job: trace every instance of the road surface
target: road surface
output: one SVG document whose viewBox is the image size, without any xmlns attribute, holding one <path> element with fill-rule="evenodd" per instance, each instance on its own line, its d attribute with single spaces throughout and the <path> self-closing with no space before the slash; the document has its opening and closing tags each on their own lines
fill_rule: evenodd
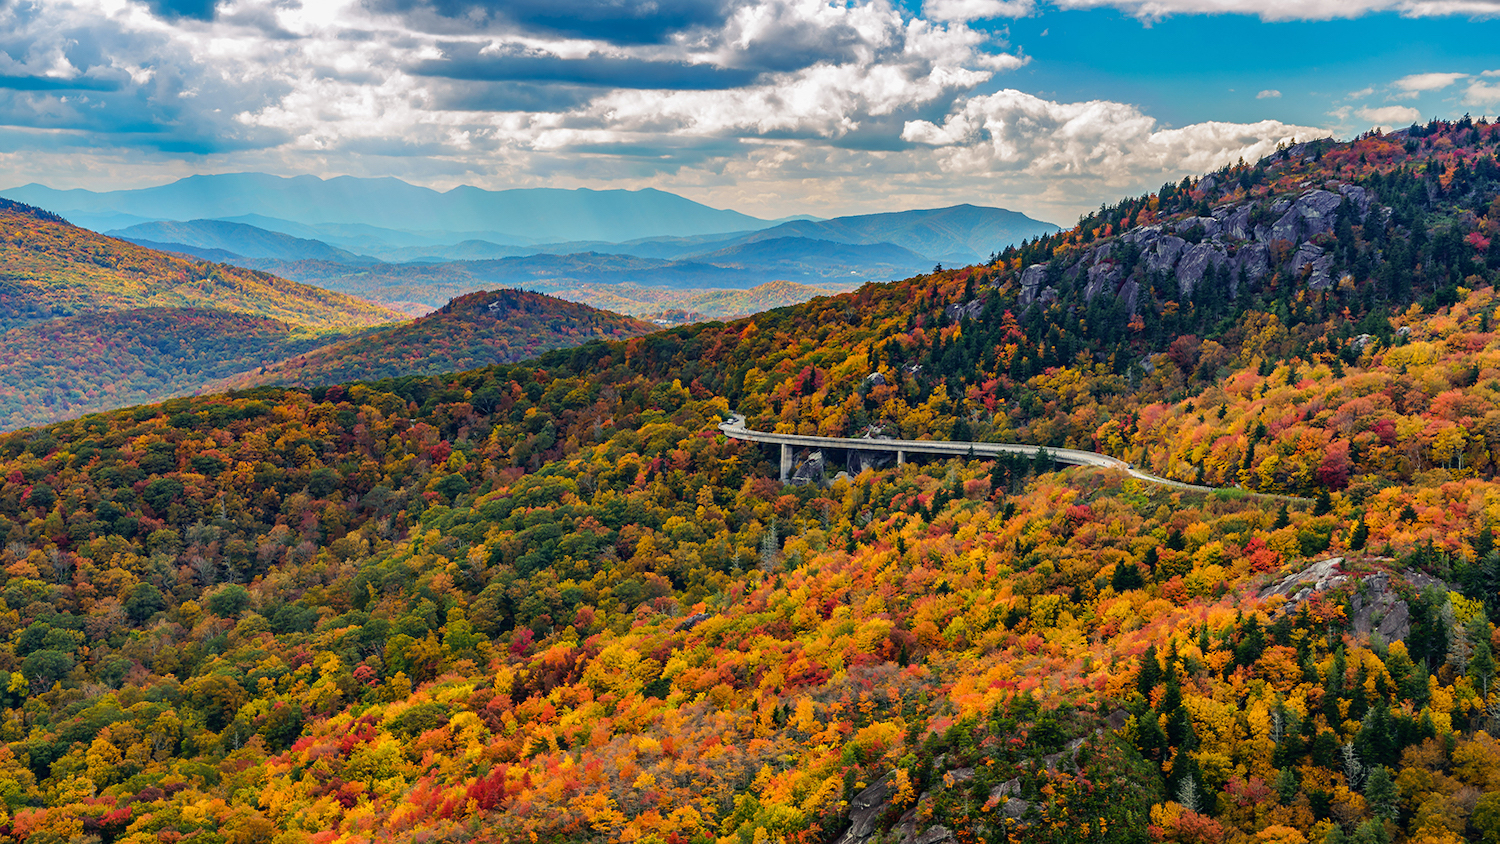
<svg viewBox="0 0 1500 844">
<path fill-rule="evenodd" d="M 896 453 L 898 464 L 904 463 L 908 454 L 923 454 L 951 456 L 995 457 L 1007 454 L 1019 454 L 1034 458 L 1038 452 L 1045 450 L 1049 459 L 1059 463 L 1120 470 L 1137 479 L 1177 489 L 1204 492 L 1215 492 L 1221 488 L 1183 483 L 1140 472 L 1128 463 L 1108 455 L 1082 450 L 1046 447 L 1026 444 L 929 440 L 904 440 L 827 437 L 763 432 L 747 429 L 743 415 L 732 414 L 718 426 L 728 438 L 781 446 L 781 480 L 785 483 L 791 472 L 792 448 L 835 448 Z"/>
</svg>

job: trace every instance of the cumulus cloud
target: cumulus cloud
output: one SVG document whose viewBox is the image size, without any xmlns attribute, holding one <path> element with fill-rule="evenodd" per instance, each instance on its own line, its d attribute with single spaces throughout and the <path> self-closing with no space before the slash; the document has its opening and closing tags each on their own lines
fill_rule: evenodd
<svg viewBox="0 0 1500 844">
<path fill-rule="evenodd" d="M 970 98 L 940 124 L 923 120 L 909 122 L 902 133 L 906 140 L 943 149 L 944 166 L 952 171 L 970 173 L 1020 172 L 1052 178 L 1091 179 L 1120 185 L 1163 174 L 1207 171 L 1242 158 L 1252 161 L 1274 150 L 1277 143 L 1320 135 L 1320 130 L 1270 121 L 1248 124 L 1206 122 L 1173 129 L 1159 127 L 1157 121 L 1129 104 L 1099 100 L 1068 103 L 1050 101 L 1009 88 L 989 95 Z"/>
<path fill-rule="evenodd" d="M 919 16 L 885 0 L 367 0 L 0 0 L 0 172 L 61 187 L 156 183 L 191 173 L 227 170 L 397 176 L 437 186 L 656 186 L 763 215 L 886 210 L 896 192 L 905 206 L 983 200 L 1063 218 L 1127 190 L 1261 154 L 1291 135 L 1312 136 L 1313 130 L 1271 122 L 1165 128 L 1134 106 L 1115 102 L 1056 103 L 1010 90 L 986 95 L 1028 59 L 968 21 L 1033 13 L 1033 0 L 927 0 Z"/>
<path fill-rule="evenodd" d="M 1142 19 L 1157 19 L 1176 14 L 1243 14 L 1256 16 L 1267 21 L 1352 19 L 1375 13 L 1395 13 L 1408 17 L 1432 17 L 1445 16 L 1490 17 L 1500 16 L 1500 0 L 1314 0 L 1310 3 L 1303 0 L 1055 0 L 1058 7 L 1066 9 L 1098 8 L 1103 7 L 1116 8 Z"/>
<path fill-rule="evenodd" d="M 980 19 L 1005 18 L 1017 18 L 1029 16 L 1036 11 L 1035 3 L 1031 0 L 926 0 L 922 8 L 924 17 L 939 21 L 968 21 Z"/>
<path fill-rule="evenodd" d="M 1412 107 L 1395 105 L 1374 108 L 1368 107 L 1358 109 L 1355 113 L 1358 117 L 1372 124 L 1389 127 L 1410 125 L 1418 120 L 1421 115 L 1417 109 Z"/>
<path fill-rule="evenodd" d="M 1256 96 L 1257 99 L 1266 99 L 1279 98 L 1283 95 L 1279 90 L 1273 89 L 1267 89 L 1259 92 Z"/>
<path fill-rule="evenodd" d="M 1448 72 L 1429 72 L 1409 75 L 1397 80 L 1392 84 L 1398 89 L 1407 92 L 1422 93 L 1441 90 L 1450 86 L 1460 80 L 1467 78 L 1468 74 Z"/>
<path fill-rule="evenodd" d="M 1462 98 L 1464 105 L 1481 108 L 1495 108 L 1500 107 L 1500 84 L 1489 83 L 1479 79 L 1475 79 L 1467 86 Z M 1488 72 L 1484 76 L 1500 75 L 1494 72 Z"/>
</svg>

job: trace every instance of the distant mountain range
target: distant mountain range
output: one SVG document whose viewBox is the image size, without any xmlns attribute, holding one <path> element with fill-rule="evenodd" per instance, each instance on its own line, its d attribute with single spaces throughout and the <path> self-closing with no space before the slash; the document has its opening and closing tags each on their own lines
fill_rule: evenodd
<svg viewBox="0 0 1500 844">
<path fill-rule="evenodd" d="M 136 222 L 107 233 L 156 249 L 252 268 L 405 309 L 439 307 L 450 299 L 486 287 L 525 287 L 601 306 L 624 303 L 636 315 L 687 307 L 688 292 L 743 291 L 775 281 L 791 283 L 785 290 L 839 291 L 866 282 L 908 277 L 939 264 L 963 265 L 981 262 L 1010 244 L 1056 231 L 1058 227 L 1009 210 L 968 205 L 816 220 L 799 219 L 776 223 L 713 209 L 656 191 L 451 191 L 441 194 L 393 180 L 278 178 L 244 173 L 238 176 L 199 177 L 152 189 L 96 193 L 28 187 L 5 193 L 48 198 L 74 217 L 120 220 L 124 214 L 242 211 L 230 217 Z M 428 228 L 453 215 L 412 213 L 394 221 L 388 210 L 372 211 L 354 201 L 379 195 L 411 200 L 411 209 L 457 204 L 473 207 L 510 203 L 505 213 L 465 214 L 452 230 Z M 571 225 L 542 226 L 546 213 L 538 212 L 527 234 L 515 232 L 518 214 L 567 206 L 579 212 Z M 272 209 L 277 214 L 334 219 L 311 223 L 261 213 Z M 603 239 L 650 229 L 669 233 L 621 239 Z M 532 236 L 549 233 L 568 237 L 544 243 Z M 606 289 L 613 284 L 633 288 L 624 296 Z M 607 217 L 613 220 L 607 227 L 590 221 Z M 737 230 L 704 231 L 734 224 Z M 422 228 L 391 228 L 393 222 Z M 723 299 L 741 304 L 745 296 Z"/>
<path fill-rule="evenodd" d="M 591 239 L 615 242 L 654 236 L 739 232 L 767 227 L 775 223 L 729 210 L 719 210 L 661 190 L 608 190 L 535 188 L 492 191 L 464 185 L 442 192 L 390 178 L 372 179 L 343 176 L 325 180 L 308 174 L 289 178 L 257 173 L 197 175 L 165 185 L 140 189 L 97 192 L 79 189 L 57 190 L 36 183 L 0 192 L 0 196 L 44 207 L 87 226 L 102 221 L 110 228 L 153 220 L 184 220 L 233 218 L 252 213 L 303 224 L 351 224 L 402 230 L 487 231 L 517 243 Z"/>
<path fill-rule="evenodd" d="M 189 222 L 159 221 L 137 224 L 122 230 L 110 231 L 110 235 L 155 248 L 184 252 L 217 261 L 231 261 L 235 258 L 267 258 L 283 260 L 323 260 L 354 264 L 376 262 L 371 259 L 317 240 L 296 237 L 247 224 L 220 220 L 194 220 Z"/>
</svg>

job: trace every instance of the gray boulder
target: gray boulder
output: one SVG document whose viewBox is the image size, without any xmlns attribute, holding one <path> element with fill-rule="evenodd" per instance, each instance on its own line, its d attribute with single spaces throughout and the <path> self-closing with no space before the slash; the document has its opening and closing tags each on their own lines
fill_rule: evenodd
<svg viewBox="0 0 1500 844">
<path fill-rule="evenodd" d="M 1022 308 L 1026 308 L 1037 299 L 1040 289 L 1046 280 L 1047 272 L 1047 265 L 1035 264 L 1028 267 L 1022 272 L 1020 282 L 1021 288 L 1019 296 L 1019 303 Z"/>
<path fill-rule="evenodd" d="M 859 793 L 850 801 L 850 826 L 839 840 L 839 844 L 861 844 L 870 840 L 877 831 L 880 818 L 894 790 L 893 783 L 894 775 L 888 775 Z"/>
<path fill-rule="evenodd" d="M 1337 189 L 1340 195 L 1349 200 L 1358 210 L 1359 220 L 1364 221 L 1368 215 L 1371 207 L 1373 196 L 1364 188 L 1359 186 L 1344 184 Z"/>
<path fill-rule="evenodd" d="M 1191 296 L 1198 285 L 1209 270 L 1227 261 L 1227 256 L 1222 246 L 1211 243 L 1199 243 L 1184 251 L 1176 269 L 1176 274 L 1180 295 L 1185 299 Z"/>
<path fill-rule="evenodd" d="M 1199 226 L 1203 227 L 1204 237 L 1212 237 L 1218 234 L 1220 230 L 1220 224 L 1218 220 L 1212 217 L 1190 217 L 1177 222 L 1174 227 L 1175 231 L 1182 233 Z"/>
<path fill-rule="evenodd" d="M 1307 273 L 1307 284 L 1311 289 L 1318 290 L 1327 288 L 1332 282 L 1330 274 L 1333 257 L 1326 254 L 1322 248 L 1310 243 L 1303 243 L 1293 255 L 1289 267 L 1294 277 Z"/>
<path fill-rule="evenodd" d="M 1294 243 L 1321 233 L 1332 231 L 1336 223 L 1338 208 L 1342 201 L 1341 195 L 1320 189 L 1314 189 L 1306 192 L 1287 208 L 1280 218 L 1271 226 L 1271 240 L 1287 240 Z"/>
<path fill-rule="evenodd" d="M 1128 312 L 1132 314 L 1137 313 L 1137 307 L 1139 302 L 1140 286 L 1135 280 L 1131 279 L 1126 281 L 1124 285 L 1120 288 L 1118 295 Z"/>
<path fill-rule="evenodd" d="M 1249 221 L 1253 207 L 1250 203 L 1236 207 L 1229 207 L 1219 210 L 1224 212 L 1220 222 L 1220 230 L 1225 237 L 1237 240 L 1249 240 L 1253 235 L 1253 230 Z M 1216 217 L 1219 216 L 1219 211 L 1215 211 Z"/>
<path fill-rule="evenodd" d="M 1236 252 L 1231 270 L 1231 282 L 1234 295 L 1239 295 L 1238 286 L 1242 272 L 1249 284 L 1257 286 L 1270 272 L 1270 256 L 1268 247 L 1260 243 L 1250 243 L 1241 246 Z"/>
<path fill-rule="evenodd" d="M 1148 225 L 1132 229 L 1121 236 L 1123 241 L 1145 247 L 1153 243 L 1163 235 L 1163 228 L 1159 225 Z"/>
<path fill-rule="evenodd" d="M 1149 250 L 1143 250 L 1142 259 L 1148 271 L 1165 273 L 1170 271 L 1175 267 L 1183 249 L 1187 245 L 1185 240 L 1175 236 L 1167 235 L 1161 237 L 1154 242 Z"/>
<path fill-rule="evenodd" d="M 1087 278 L 1087 284 L 1084 291 L 1085 301 L 1091 301 L 1096 296 L 1104 292 L 1113 292 L 1123 276 L 1123 272 L 1119 265 L 1111 261 L 1103 261 L 1095 264 L 1088 269 Z"/>
</svg>

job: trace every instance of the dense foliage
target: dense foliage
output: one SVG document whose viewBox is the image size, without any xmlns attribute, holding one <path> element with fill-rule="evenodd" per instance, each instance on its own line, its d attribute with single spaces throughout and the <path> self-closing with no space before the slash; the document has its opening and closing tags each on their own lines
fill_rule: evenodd
<svg viewBox="0 0 1500 844">
<path fill-rule="evenodd" d="M 650 323 L 540 294 L 520 290 L 480 291 L 455 299 L 433 313 L 399 326 L 321 348 L 231 380 L 232 385 L 281 384 L 316 386 L 360 380 L 369 381 L 414 374 L 436 374 L 531 359 L 543 352 L 597 340 L 616 340 L 651 333 L 656 327 Z"/>
<path fill-rule="evenodd" d="M 72 226 L 56 216 L 10 202 L 0 207 L 0 327 L 80 313 L 147 307 L 197 307 L 257 315 L 301 326 L 320 328 L 371 326 L 400 318 L 396 314 L 368 302 L 250 270 L 192 260 L 159 252 Z"/>
<path fill-rule="evenodd" d="M 197 391 L 208 381 L 244 372 L 248 368 L 266 366 L 329 343 L 352 332 L 311 331 L 262 317 L 191 308 L 147 308 L 105 313 L 90 313 L 12 328 L 0 335 L 6 353 L 0 360 L 0 429 L 14 429 Z"/>
<path fill-rule="evenodd" d="M 1500 370 L 1492 350 L 1495 267 L 1488 263 L 1489 197 L 1425 174 L 1493 143 L 1493 126 L 1469 123 L 1310 149 L 1240 169 L 1259 203 L 1345 174 L 1400 186 L 1420 177 L 1427 227 L 1387 224 L 1383 256 L 1456 225 L 1467 248 L 1451 266 L 1424 252 L 1406 299 L 1382 292 L 1384 266 L 1356 230 L 1348 283 L 1310 291 L 1282 264 L 1222 304 L 1167 298 L 1143 284 L 1137 307 L 1066 285 L 1077 229 L 993 261 L 755 316 L 548 353 L 531 363 L 306 390 L 268 388 L 108 413 L 0 438 L 0 672 L 0 797 L 16 840 L 545 841 L 1025 841 L 1342 842 L 1495 840 L 1500 834 L 1494 615 L 1500 611 L 1499 491 L 1486 428 Z M 1005 461 L 943 461 L 872 470 L 827 485 L 781 486 L 769 452 L 721 437 L 714 424 L 735 406 L 757 427 L 848 435 L 873 422 L 906 435 L 1092 446 L 1173 473 L 1309 493 L 1309 502 L 1175 492 L 1106 472 Z M 1164 226 L 1198 214 L 1208 189 L 1191 183 L 1143 204 Z M 1026 270 L 1056 261 L 1055 298 L 1022 294 Z M 1471 270 L 1449 290 L 1439 268 Z"/>
</svg>

